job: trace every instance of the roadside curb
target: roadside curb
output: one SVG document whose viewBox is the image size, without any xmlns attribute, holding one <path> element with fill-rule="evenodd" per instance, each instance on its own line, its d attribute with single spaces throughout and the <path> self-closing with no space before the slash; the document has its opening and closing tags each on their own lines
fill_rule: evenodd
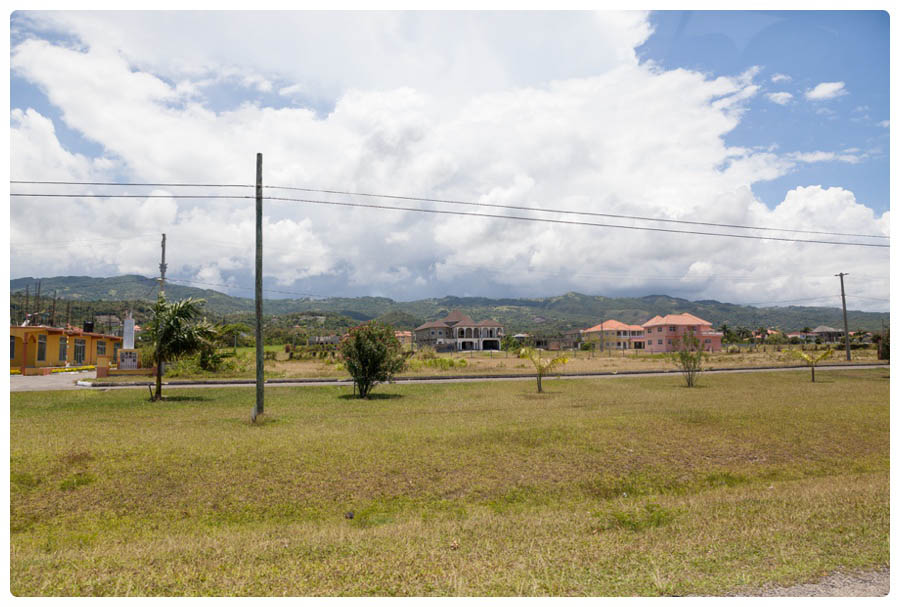
<svg viewBox="0 0 900 607">
<path fill-rule="evenodd" d="M 477 375 L 440 375 L 408 377 L 396 377 L 391 383 L 415 383 L 421 381 L 450 380 L 509 379 L 524 379 L 535 378 L 534 374 L 481 374 Z M 545 376 L 549 378 L 580 378 L 660 374 L 677 374 L 681 371 L 677 369 L 664 369 L 662 370 L 641 370 L 575 373 L 555 373 Z M 212 379 L 208 380 L 173 380 L 162 382 L 166 386 L 219 385 L 255 385 L 256 381 L 252 379 Z M 273 378 L 265 380 L 265 385 L 289 384 L 352 383 L 352 378 Z M 703 369 L 704 373 L 708 372 L 717 373 L 723 372 L 808 369 L 808 365 L 785 365 L 781 366 L 737 367 L 714 367 Z M 149 385 L 153 382 L 99 382 L 88 380 L 78 380 L 75 385 L 86 387 L 106 388 L 111 387 L 131 387 Z M 816 366 L 820 370 L 836 370 L 855 367 L 883 367 L 890 368 L 890 362 L 862 363 L 851 363 L 844 364 Z"/>
</svg>

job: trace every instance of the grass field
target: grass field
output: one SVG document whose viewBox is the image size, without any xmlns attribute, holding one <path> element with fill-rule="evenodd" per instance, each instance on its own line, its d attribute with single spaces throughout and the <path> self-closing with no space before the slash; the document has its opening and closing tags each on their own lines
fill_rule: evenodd
<svg viewBox="0 0 900 607">
<path fill-rule="evenodd" d="M 417 357 L 412 358 L 407 369 L 400 375 L 407 377 L 464 375 L 518 374 L 527 375 L 535 373 L 530 361 L 502 352 L 460 352 L 437 355 L 438 361 L 421 360 Z M 561 352 L 570 357 L 569 362 L 560 368 L 558 372 L 571 374 L 605 372 L 673 370 L 677 368 L 670 356 L 663 354 L 642 354 L 615 352 L 592 353 L 583 351 Z M 275 352 L 277 359 L 265 361 L 266 378 L 346 378 L 349 374 L 334 360 L 288 360 L 282 346 L 266 346 L 267 351 Z M 728 354 L 723 352 L 708 355 L 703 365 L 707 368 L 732 368 L 798 365 L 803 363 L 799 359 L 786 356 L 786 345 L 780 353 L 774 346 L 765 346 L 766 350 Z M 255 351 L 251 348 L 238 348 L 239 362 L 232 370 L 215 373 L 192 372 L 166 373 L 167 379 L 217 378 L 255 378 Z M 873 348 L 852 351 L 852 362 L 877 362 L 877 353 Z M 843 351 L 835 352 L 824 364 L 839 364 L 846 362 Z M 103 382 L 134 382 L 134 377 L 104 377 Z M 453 365 L 437 364 L 440 360 L 453 361 Z M 547 353 L 555 356 L 560 352 Z"/>
<path fill-rule="evenodd" d="M 249 425 L 252 389 L 164 390 L 169 400 L 151 405 L 143 391 L 11 393 L 11 591 L 17 595 L 646 595 L 723 594 L 766 584 L 804 582 L 831 571 L 881 568 L 889 563 L 889 382 L 887 369 L 822 371 L 812 385 L 807 371 L 703 376 L 698 389 L 684 389 L 678 377 L 545 381 L 546 394 L 538 395 L 532 382 L 380 386 L 369 401 L 348 398 L 350 387 L 266 388 L 266 423 Z"/>
</svg>

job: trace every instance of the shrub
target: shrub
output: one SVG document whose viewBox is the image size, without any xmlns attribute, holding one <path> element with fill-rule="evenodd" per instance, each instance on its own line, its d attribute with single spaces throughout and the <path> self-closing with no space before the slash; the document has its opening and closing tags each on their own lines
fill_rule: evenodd
<svg viewBox="0 0 900 607">
<path fill-rule="evenodd" d="M 366 398 L 377 383 L 389 381 L 405 367 L 407 355 L 403 352 L 399 340 L 395 337 L 393 328 L 377 321 L 372 321 L 352 328 L 341 342 L 339 347 L 342 361 L 354 381 L 354 385 L 360 398 Z"/>
<path fill-rule="evenodd" d="M 682 341 L 680 349 L 672 355 L 672 359 L 681 372 L 687 387 L 694 387 L 697 379 L 702 370 L 702 365 L 704 354 L 697 338 L 686 334 Z"/>
</svg>

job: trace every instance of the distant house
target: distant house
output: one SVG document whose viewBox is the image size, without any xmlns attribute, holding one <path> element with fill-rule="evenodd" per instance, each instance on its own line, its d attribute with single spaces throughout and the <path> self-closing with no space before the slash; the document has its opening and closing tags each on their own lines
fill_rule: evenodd
<svg viewBox="0 0 900 607">
<path fill-rule="evenodd" d="M 814 342 L 816 338 L 815 334 L 798 331 L 786 333 L 786 337 L 790 340 L 797 339 L 803 342 L 809 343 L 810 342 Z"/>
<path fill-rule="evenodd" d="M 843 331 L 823 325 L 821 325 L 810 331 L 824 343 L 834 343 L 843 339 Z"/>
<path fill-rule="evenodd" d="M 308 345 L 335 345 L 340 343 L 341 336 L 334 334 L 330 335 L 318 336 L 310 336 L 308 339 Z"/>
<path fill-rule="evenodd" d="M 599 347 L 605 349 L 644 349 L 645 345 L 644 328 L 640 325 L 630 325 L 611 319 L 602 322 L 581 332 L 583 343 L 594 343 Z"/>
<path fill-rule="evenodd" d="M 416 345 L 425 345 L 441 349 L 448 349 L 458 351 L 481 350 L 499 350 L 504 331 L 502 325 L 496 321 L 490 320 L 476 322 L 459 310 L 452 310 L 446 317 L 440 320 L 425 323 L 414 330 Z"/>
<path fill-rule="evenodd" d="M 413 333 L 410 331 L 396 331 L 393 333 L 403 347 L 411 347 L 413 344 Z"/>
<path fill-rule="evenodd" d="M 644 330 L 645 348 L 648 352 L 656 353 L 661 352 L 673 352 L 679 349 L 685 336 L 692 335 L 699 340 L 700 347 L 705 351 L 715 352 L 721 350 L 722 333 L 714 331 L 711 323 L 688 313 L 681 314 L 670 314 L 663 317 L 657 316 L 642 325 Z"/>
</svg>

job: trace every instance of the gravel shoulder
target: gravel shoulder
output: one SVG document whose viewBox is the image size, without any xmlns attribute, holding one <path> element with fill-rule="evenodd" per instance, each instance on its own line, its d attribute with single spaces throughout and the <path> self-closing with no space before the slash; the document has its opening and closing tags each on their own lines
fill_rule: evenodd
<svg viewBox="0 0 900 607">
<path fill-rule="evenodd" d="M 768 586 L 752 591 L 735 593 L 733 596 L 760 597 L 875 597 L 886 596 L 890 590 L 890 568 L 875 571 L 847 573 L 839 572 L 828 575 L 818 582 L 795 585 L 786 587 Z"/>
</svg>

